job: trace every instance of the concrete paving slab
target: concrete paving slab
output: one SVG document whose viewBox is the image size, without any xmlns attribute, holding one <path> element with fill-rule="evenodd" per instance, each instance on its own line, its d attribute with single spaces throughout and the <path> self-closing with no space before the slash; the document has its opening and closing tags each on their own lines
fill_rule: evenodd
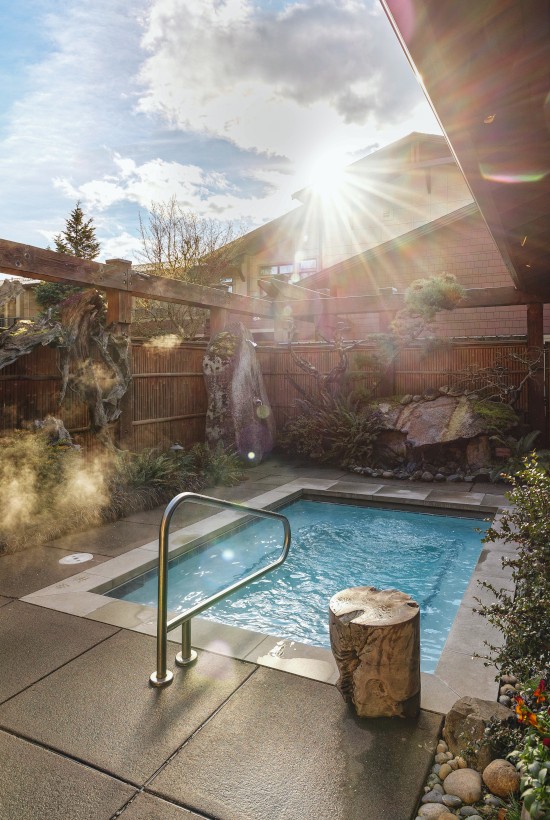
<svg viewBox="0 0 550 820">
<path fill-rule="evenodd" d="M 498 695 L 498 685 L 495 680 L 496 670 L 488 670 L 484 665 L 483 659 L 450 650 L 443 652 L 435 671 L 437 677 L 457 693 L 457 698 L 465 696 L 473 696 L 483 699 L 496 700 Z"/>
<path fill-rule="evenodd" d="M 219 623 L 204 617 L 197 617 L 193 619 L 191 633 L 193 647 L 244 660 L 249 653 L 265 639 L 265 634 L 258 632 Z M 181 627 L 171 633 L 171 639 L 175 641 L 181 641 Z"/>
<path fill-rule="evenodd" d="M 94 555 L 93 559 L 85 564 L 59 565 L 59 559 L 67 557 L 67 551 L 55 548 L 48 545 L 25 550 L 12 554 L 0 556 L 0 594 L 11 598 L 20 598 L 46 586 L 65 579 L 77 573 L 82 572 L 83 568 L 91 568 L 107 560 L 104 556 Z M 76 546 L 72 552 L 93 551 Z"/>
<path fill-rule="evenodd" d="M 4 701 L 70 661 L 74 658 L 118 631 L 114 627 L 85 620 L 52 610 L 47 610 L 17 601 L 0 608 L 0 702 Z"/>
<path fill-rule="evenodd" d="M 495 646 L 502 644 L 503 638 L 503 633 L 491 625 L 487 619 L 478 614 L 474 613 L 472 609 L 467 607 L 461 607 L 457 613 L 449 632 L 445 645 L 445 649 L 466 655 L 483 654 L 487 651 L 485 644 L 487 642 Z"/>
<path fill-rule="evenodd" d="M 399 820 L 411 819 L 429 768 L 441 723 L 441 716 L 423 711 L 417 721 L 391 719 L 361 720 L 353 715 L 333 686 L 268 669 L 259 669 L 148 785 L 148 790 L 208 815 L 230 820 L 377 820 L 386 817 Z"/>
<path fill-rule="evenodd" d="M 12 602 L 13 599 L 12 598 L 4 597 L 0 596 L 0 607 Z"/>
<path fill-rule="evenodd" d="M 488 605 L 496 602 L 496 598 L 492 592 L 477 582 L 482 580 L 492 583 L 496 589 L 512 594 L 514 590 L 514 583 L 499 577 L 489 577 L 485 573 L 481 574 L 474 572 L 467 589 L 462 599 L 462 606 L 472 609 L 479 609 L 480 603 Z"/>
<path fill-rule="evenodd" d="M 387 484 L 375 492 L 374 496 L 374 500 L 379 499 L 389 499 L 405 501 L 409 500 L 418 501 L 424 501 L 429 495 L 431 490 L 424 487 L 418 488 L 406 488 L 394 486 Z"/>
<path fill-rule="evenodd" d="M 4 820 L 71 820 L 108 820 L 135 794 L 135 789 L 112 778 L 53 752 L 14 736 L 0 731 L 0 817 Z"/>
<path fill-rule="evenodd" d="M 322 682 L 335 684 L 339 677 L 339 672 L 332 652 L 327 649 L 277 637 L 267 636 L 244 658 L 259 665 L 281 670 Z"/>
<path fill-rule="evenodd" d="M 506 493 L 509 493 L 512 489 L 510 485 L 503 483 L 479 482 L 475 481 L 471 486 L 474 491 L 480 493 L 496 495 L 504 497 Z"/>
<path fill-rule="evenodd" d="M 421 673 L 421 708 L 444 715 L 449 711 L 460 696 L 449 685 L 445 683 L 433 674 Z"/>
<path fill-rule="evenodd" d="M 141 793 L 123 810 L 118 819 L 120 820 L 204 820 L 204 815 L 198 815 L 181 807 L 175 805 L 157 797 L 146 793 Z"/>
<path fill-rule="evenodd" d="M 158 525 L 138 523 L 124 519 L 83 532 L 70 534 L 52 541 L 49 545 L 61 550 L 90 552 L 97 556 L 101 555 L 109 557 L 115 557 L 131 549 L 139 546 L 158 537 Z"/>
<path fill-rule="evenodd" d="M 348 497 L 351 498 L 358 495 L 364 497 L 368 497 L 381 490 L 382 490 L 384 485 L 380 483 L 353 481 L 339 481 L 330 487 L 330 493 L 335 496 Z"/>
<path fill-rule="evenodd" d="M 172 685 L 160 690 L 149 686 L 149 676 L 155 667 L 155 641 L 151 637 L 133 632 L 121 631 L 76 659 L 59 671 L 40 681 L 0 707 L 0 726 L 97 767 L 117 777 L 142 785 L 186 739 L 204 723 L 256 668 L 250 664 L 203 651 L 195 665 L 184 670 L 176 669 Z M 169 644 L 170 667 L 179 647 Z"/>
<path fill-rule="evenodd" d="M 502 557 L 514 557 L 517 553 L 514 551 L 508 551 L 508 549 L 495 549 L 494 544 L 492 549 L 483 548 L 480 555 L 476 568 L 476 572 L 481 574 L 485 577 L 496 577 L 500 578 L 504 581 L 510 581 L 512 577 L 512 569 L 508 566 L 502 567 Z"/>
</svg>

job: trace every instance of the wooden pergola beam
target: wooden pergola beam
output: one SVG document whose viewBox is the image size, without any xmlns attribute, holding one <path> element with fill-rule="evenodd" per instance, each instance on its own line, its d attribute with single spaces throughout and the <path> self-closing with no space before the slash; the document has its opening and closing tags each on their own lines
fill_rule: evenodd
<svg viewBox="0 0 550 820">
<path fill-rule="evenodd" d="M 90 261 L 40 248 L 0 239 L 0 271 L 18 276 L 47 281 L 60 282 L 106 290 L 127 292 L 131 296 L 193 306 L 208 309 L 222 308 L 236 314 L 271 317 L 273 313 L 272 302 L 268 300 L 238 295 L 214 288 L 179 281 L 133 271 L 128 263 L 122 265 L 122 260 L 115 260 L 111 265 Z"/>
<path fill-rule="evenodd" d="M 133 271 L 131 265 L 123 260 L 114 260 L 106 264 L 90 261 L 40 248 L 0 239 L 0 271 L 23 277 L 93 287 L 104 290 L 119 291 L 137 297 L 193 306 L 211 310 L 225 310 L 231 313 L 271 318 L 277 315 L 288 314 L 288 306 L 294 318 L 306 321 L 313 321 L 321 317 L 373 313 L 394 313 L 404 307 L 404 294 L 384 292 L 345 297 L 332 297 L 319 294 L 311 298 L 313 291 L 286 283 L 277 283 L 277 299 L 264 299 L 233 294 L 222 290 Z M 528 293 L 509 286 L 468 289 L 464 300 L 456 309 L 550 303 L 550 292 Z"/>
<path fill-rule="evenodd" d="M 284 305 L 290 306 L 294 318 L 304 320 L 325 316 L 395 312 L 405 307 L 404 294 L 395 293 L 393 294 L 376 294 L 347 297 L 331 297 L 319 295 L 317 299 L 299 299 L 273 303 L 280 307 Z M 467 289 L 465 299 L 454 309 L 524 305 L 550 302 L 550 293 L 527 293 L 510 286 L 502 287 Z"/>
</svg>

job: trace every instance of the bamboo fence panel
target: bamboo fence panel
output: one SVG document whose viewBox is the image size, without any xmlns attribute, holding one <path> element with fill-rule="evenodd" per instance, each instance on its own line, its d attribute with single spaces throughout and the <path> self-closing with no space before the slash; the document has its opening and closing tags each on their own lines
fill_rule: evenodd
<svg viewBox="0 0 550 820">
<path fill-rule="evenodd" d="M 178 441 L 185 447 L 204 440 L 207 399 L 202 372 L 205 343 L 182 343 L 170 348 L 152 347 L 135 341 L 132 345 L 133 377 L 129 406 L 132 410 L 132 435 L 128 445 L 135 450 L 151 447 L 165 447 Z M 78 443 L 92 451 L 95 439 L 88 430 L 88 414 L 85 406 L 69 391 L 63 406 L 58 406 L 60 383 L 58 351 L 52 348 L 39 348 L 0 372 L 0 433 L 22 426 L 50 413 L 61 418 Z M 455 383 L 467 367 L 492 367 L 500 362 L 509 366 L 508 382 L 518 384 L 524 372 L 521 365 L 507 359 L 510 353 L 525 354 L 527 349 L 523 342 L 461 342 L 426 354 L 419 346 L 403 350 L 394 365 L 394 394 L 420 394 L 425 389 Z M 286 346 L 259 345 L 257 351 L 267 391 L 278 426 L 297 413 L 296 401 L 302 395 L 291 380 L 306 394 L 314 392 L 315 375 L 303 371 L 291 357 Z M 349 353 L 350 363 L 349 375 L 355 388 L 370 387 L 375 375 L 367 357 L 373 347 L 363 346 Z M 327 374 L 338 362 L 337 354 L 323 345 L 297 344 L 294 349 L 323 374 Z M 519 403 L 520 410 L 527 410 L 527 390 L 524 386 Z"/>
<path fill-rule="evenodd" d="M 164 448 L 177 442 L 186 447 L 200 441 L 204 441 L 207 398 L 202 370 L 202 363 L 205 347 L 204 343 L 184 343 L 168 348 L 133 344 L 133 449 L 138 450 L 152 446 Z"/>
</svg>

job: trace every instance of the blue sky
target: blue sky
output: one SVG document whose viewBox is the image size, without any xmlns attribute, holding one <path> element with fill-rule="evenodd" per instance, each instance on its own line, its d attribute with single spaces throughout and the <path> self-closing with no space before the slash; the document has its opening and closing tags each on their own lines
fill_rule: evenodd
<svg viewBox="0 0 550 820">
<path fill-rule="evenodd" d="M 22 0 L 18 5 L 2 0 L 2 47 L 0 51 L 0 238 L 47 247 L 79 199 L 87 216 L 93 217 L 102 247 L 101 259 L 120 256 L 139 262 L 139 215 L 146 219 L 148 206 L 176 196 L 183 206 L 204 215 L 254 227 L 293 208 L 291 194 L 313 181 L 317 168 L 352 161 L 414 130 L 438 133 L 438 126 L 378 2 L 367 0 L 305 0 L 301 2 L 232 0 L 63 0 Z"/>
</svg>

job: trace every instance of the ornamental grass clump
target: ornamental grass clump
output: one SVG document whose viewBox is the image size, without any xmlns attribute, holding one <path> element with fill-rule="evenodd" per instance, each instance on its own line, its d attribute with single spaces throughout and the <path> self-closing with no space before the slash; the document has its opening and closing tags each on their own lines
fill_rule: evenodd
<svg viewBox="0 0 550 820">
<path fill-rule="evenodd" d="M 237 455 L 219 446 L 212 448 L 205 444 L 197 443 L 187 451 L 182 449 L 166 452 L 154 448 L 135 453 L 121 450 L 115 454 L 109 481 L 110 491 L 110 502 L 104 513 L 106 519 L 118 518 L 131 512 L 150 508 L 166 502 L 179 493 L 185 491 L 198 492 L 208 486 L 222 485 L 229 486 L 236 484 L 243 478 L 242 466 Z"/>
</svg>

